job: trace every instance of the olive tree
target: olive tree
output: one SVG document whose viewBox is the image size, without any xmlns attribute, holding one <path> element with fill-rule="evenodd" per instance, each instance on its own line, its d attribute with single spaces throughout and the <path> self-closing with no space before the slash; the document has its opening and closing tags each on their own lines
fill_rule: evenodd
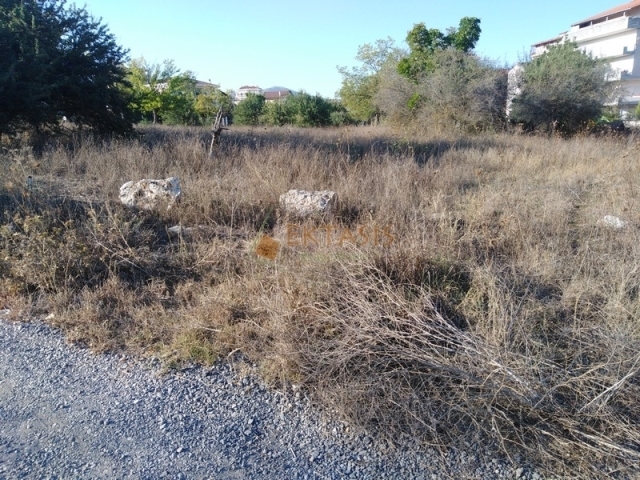
<svg viewBox="0 0 640 480">
<path fill-rule="evenodd" d="M 524 66 L 521 79 L 521 93 L 513 99 L 510 110 L 511 121 L 522 123 L 529 128 L 543 129 L 552 132 L 557 131 L 563 134 L 570 135 L 585 127 L 590 120 L 597 120 L 603 111 L 605 103 L 610 99 L 616 87 L 616 83 L 607 80 L 607 64 L 579 50 L 575 43 L 569 42 L 549 47 L 547 51 Z"/>
</svg>

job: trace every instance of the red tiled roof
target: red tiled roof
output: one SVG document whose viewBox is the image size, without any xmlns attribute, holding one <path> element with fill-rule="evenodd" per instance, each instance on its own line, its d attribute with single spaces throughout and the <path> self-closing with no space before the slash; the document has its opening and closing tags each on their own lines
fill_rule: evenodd
<svg viewBox="0 0 640 480">
<path fill-rule="evenodd" d="M 266 91 L 264 92 L 264 96 L 266 100 L 271 100 L 281 98 L 283 98 L 291 94 L 291 91 L 287 90 L 279 90 L 277 91 Z"/>
<path fill-rule="evenodd" d="M 624 12 L 636 7 L 640 7 L 640 0 L 634 0 L 629 2 L 610 9 L 585 19 L 571 25 L 578 25 L 589 22 L 604 18 L 608 16 Z"/>
</svg>

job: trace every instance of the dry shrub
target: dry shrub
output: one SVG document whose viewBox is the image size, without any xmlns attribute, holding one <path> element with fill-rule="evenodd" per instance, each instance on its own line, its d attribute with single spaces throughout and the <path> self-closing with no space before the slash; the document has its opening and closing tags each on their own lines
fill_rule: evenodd
<svg viewBox="0 0 640 480">
<path fill-rule="evenodd" d="M 356 254 L 352 259 L 321 264 L 322 272 L 298 272 L 287 277 L 287 288 L 282 288 L 269 305 L 278 334 L 273 355 L 281 359 L 280 368 L 291 368 L 322 403 L 331 405 L 352 422 L 392 438 L 409 433 L 435 445 L 491 444 L 509 455 L 523 451 L 556 475 L 605 476 L 622 464 L 632 465 L 639 460 L 640 434 L 634 426 L 640 419 L 633 404 L 640 390 L 638 379 L 640 357 L 632 343 L 612 345 L 607 333 L 591 328 L 576 328 L 558 318 L 544 325 L 528 325 L 517 317 L 528 294 L 497 287 L 497 271 L 473 276 L 473 281 L 453 267 L 446 269 L 414 257 L 412 265 L 422 264 L 422 280 L 416 283 L 411 265 L 403 278 L 385 270 L 389 259 Z M 466 318 L 462 315 L 472 290 L 485 288 L 479 301 L 484 304 L 484 317 Z M 458 297 L 464 300 L 452 306 L 441 301 Z"/>
</svg>

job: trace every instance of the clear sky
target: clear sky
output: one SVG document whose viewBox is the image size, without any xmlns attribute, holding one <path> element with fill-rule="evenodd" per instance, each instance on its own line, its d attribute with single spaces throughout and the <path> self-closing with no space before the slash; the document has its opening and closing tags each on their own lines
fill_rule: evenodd
<svg viewBox="0 0 640 480">
<path fill-rule="evenodd" d="M 571 24 L 626 2 L 619 0 L 540 0 L 534 1 L 490 0 L 324 0 L 309 2 L 288 0 L 244 1 L 170 0 L 87 0 L 83 5 L 94 17 L 101 18 L 120 45 L 128 49 L 131 58 L 144 57 L 149 63 L 160 63 L 166 59 L 172 59 L 181 71 L 193 71 L 198 79 L 219 84 L 223 90 L 236 89 L 243 85 L 256 85 L 262 88 L 281 86 L 333 98 L 342 83 L 336 66 L 356 66 L 355 56 L 360 45 L 391 36 L 400 47 L 406 47 L 404 40 L 408 31 L 417 23 L 424 22 L 427 28 L 438 28 L 444 32 L 448 27 L 457 26 L 462 17 L 468 16 L 481 18 L 482 33 L 475 52 L 505 65 L 512 65 L 528 51 L 532 43 L 548 39 L 568 29 Z"/>
</svg>

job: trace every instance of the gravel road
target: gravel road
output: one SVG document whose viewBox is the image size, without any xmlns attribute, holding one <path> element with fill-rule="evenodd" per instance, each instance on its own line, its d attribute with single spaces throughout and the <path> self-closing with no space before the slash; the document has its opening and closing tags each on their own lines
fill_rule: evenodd
<svg viewBox="0 0 640 480">
<path fill-rule="evenodd" d="M 209 368 L 196 367 L 163 375 L 159 362 L 106 354 L 96 355 L 85 349 L 67 344 L 59 332 L 40 322 L 10 323 L 0 318 L 0 478 L 118 478 L 153 479 L 163 478 L 260 479 L 390 479 L 503 478 L 532 477 L 529 473 L 497 461 L 486 452 L 469 453 L 452 451 L 444 455 L 431 451 L 417 452 L 408 446 L 398 449 L 352 432 L 328 413 L 322 414 L 301 394 L 275 392 L 268 389 L 255 377 L 240 374 L 226 361 Z"/>
</svg>

